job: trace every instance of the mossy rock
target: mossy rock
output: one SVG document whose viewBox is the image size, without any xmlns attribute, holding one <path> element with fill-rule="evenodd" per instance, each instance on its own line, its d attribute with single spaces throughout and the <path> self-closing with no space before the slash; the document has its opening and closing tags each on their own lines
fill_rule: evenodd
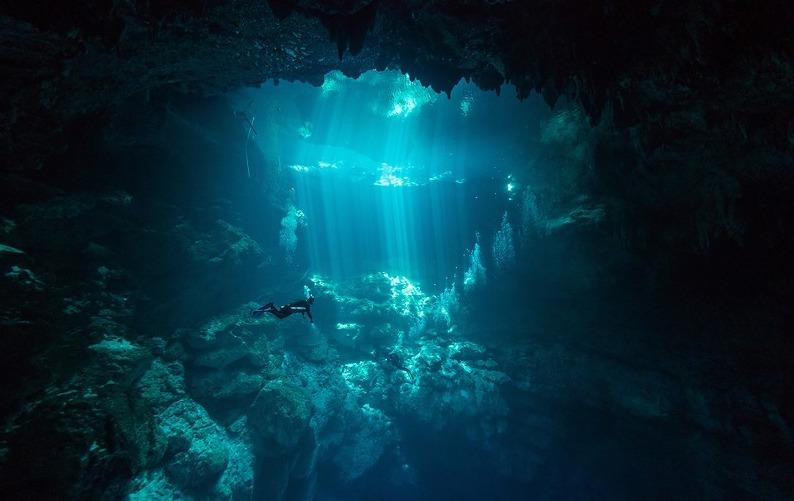
<svg viewBox="0 0 794 501">
<path fill-rule="evenodd" d="M 302 388 L 281 380 L 276 380 L 268 383 L 262 388 L 252 404 L 248 412 L 248 420 L 249 426 L 252 431 L 257 451 L 266 455 L 278 455 L 287 452 L 296 447 L 307 429 L 312 415 L 312 405 L 307 394 Z"/>
</svg>

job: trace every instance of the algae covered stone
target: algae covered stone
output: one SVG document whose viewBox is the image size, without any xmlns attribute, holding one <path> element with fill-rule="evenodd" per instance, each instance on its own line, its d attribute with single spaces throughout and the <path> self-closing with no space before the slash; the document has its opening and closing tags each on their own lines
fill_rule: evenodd
<svg viewBox="0 0 794 501">
<path fill-rule="evenodd" d="M 264 378 L 259 374 L 252 374 L 241 371 L 208 371 L 194 374 L 191 379 L 190 386 L 191 394 L 199 400 L 222 401 L 232 400 L 254 396 L 262 385 Z"/>
<path fill-rule="evenodd" d="M 254 437 L 255 446 L 260 452 L 277 454 L 290 450 L 296 446 L 307 429 L 312 415 L 312 406 L 308 396 L 302 388 L 281 380 L 276 380 L 268 383 L 262 388 L 248 411 L 248 423 Z"/>
<path fill-rule="evenodd" d="M 174 403 L 157 416 L 161 432 L 168 440 L 168 452 L 172 455 L 166 466 L 166 471 L 176 484 L 183 488 L 187 488 L 205 483 L 218 478 L 225 469 L 229 461 L 228 440 L 224 432 L 209 416 L 204 408 L 190 399 L 185 398 Z"/>
</svg>

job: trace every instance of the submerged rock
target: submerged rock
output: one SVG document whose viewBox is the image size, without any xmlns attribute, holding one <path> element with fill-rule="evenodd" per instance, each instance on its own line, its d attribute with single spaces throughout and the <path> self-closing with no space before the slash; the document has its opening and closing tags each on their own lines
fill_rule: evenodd
<svg viewBox="0 0 794 501">
<path fill-rule="evenodd" d="M 313 411 L 311 422 L 312 428 L 319 434 L 323 434 L 331 421 L 335 419 L 343 404 L 347 391 L 342 378 L 336 368 L 330 364 L 321 365 L 305 362 L 302 358 L 289 355 L 284 358 L 284 367 L 287 372 L 295 375 L 295 382 L 305 390 L 312 403 Z"/>
<path fill-rule="evenodd" d="M 0 255 L 7 254 L 16 254 L 23 255 L 26 253 L 25 252 L 21 250 L 11 246 L 0 243 Z"/>
<path fill-rule="evenodd" d="M 174 501 L 186 499 L 181 490 L 170 481 L 162 470 L 156 470 L 145 474 L 132 480 L 128 496 L 131 501 L 147 501 L 152 499 L 156 499 L 166 501 Z"/>
<path fill-rule="evenodd" d="M 201 486 L 207 482 L 216 479 L 226 468 L 228 460 L 228 451 L 217 444 L 208 444 L 200 446 L 192 446 L 191 450 L 177 453 L 167 465 L 166 470 L 175 483 L 185 489 L 196 488 Z"/>
<path fill-rule="evenodd" d="M 143 374 L 152 360 L 151 354 L 149 350 L 120 337 L 108 336 L 101 341 L 88 347 L 97 355 L 97 361 L 106 375 L 110 377 L 120 377 L 125 385 L 131 383 Z"/>
<path fill-rule="evenodd" d="M 61 497 L 71 499 L 121 498 L 125 495 L 130 476 L 157 465 L 163 457 L 166 444 L 157 433 L 155 420 L 150 407 L 140 399 L 134 398 L 129 383 L 138 377 L 142 366 L 150 360 L 146 353 L 130 343 L 113 340 L 100 348 L 98 353 L 87 352 L 85 366 L 67 382 L 47 387 L 42 394 L 33 396 L 20 410 L 12 415 L 7 423 L 8 428 L 0 435 L 3 451 L 0 455 L 0 481 L 12 493 L 24 492 L 41 499 Z"/>
<path fill-rule="evenodd" d="M 260 391 L 248 411 L 248 419 L 257 452 L 266 456 L 283 454 L 296 447 L 302 437 L 307 431 L 312 414 L 312 405 L 304 390 L 292 384 L 282 380 L 275 380 L 265 385 Z"/>
<path fill-rule="evenodd" d="M 485 351 L 485 347 L 469 341 L 463 341 L 461 342 L 453 342 L 448 348 L 448 356 L 453 359 L 460 360 L 477 360 L 483 358 Z"/>
<path fill-rule="evenodd" d="M 240 344 L 215 348 L 212 350 L 196 354 L 192 359 L 192 364 L 199 367 L 215 369 L 220 369 L 249 356 L 249 349 Z"/>
<path fill-rule="evenodd" d="M 199 351 L 196 358 L 200 360 L 199 364 L 209 367 L 221 367 L 246 356 L 267 355 L 267 334 L 268 328 L 262 322 L 251 318 L 249 304 L 230 312 L 213 317 L 206 321 L 196 329 L 179 329 L 175 336 L 184 340 L 188 347 Z M 261 360 L 252 357 L 252 361 Z M 219 353 L 212 353 L 214 349 Z"/>
<path fill-rule="evenodd" d="M 137 390 L 145 401 L 157 411 L 162 411 L 171 404 L 185 397 L 184 382 L 184 369 L 180 362 L 174 362 L 166 363 L 159 359 L 155 359 L 149 369 L 140 379 L 137 384 Z"/>
<path fill-rule="evenodd" d="M 338 450 L 334 456 L 333 461 L 339 471 L 341 482 L 350 482 L 360 477 L 372 468 L 385 452 L 386 448 L 394 442 L 395 438 L 391 420 L 379 409 L 373 407 L 368 404 L 365 404 L 356 411 L 345 413 L 345 428 L 347 433 Z"/>
<path fill-rule="evenodd" d="M 42 291 L 45 287 L 45 283 L 32 271 L 26 268 L 22 268 L 13 264 L 5 274 L 5 277 L 16 283 L 19 287 L 36 291 Z"/>
<path fill-rule="evenodd" d="M 265 380 L 261 374 L 252 374 L 237 370 L 225 370 L 221 371 L 192 372 L 189 385 L 191 394 L 199 400 L 209 400 L 219 404 L 254 396 L 261 388 Z"/>
<path fill-rule="evenodd" d="M 230 499 L 235 495 L 250 495 L 252 487 L 252 469 L 253 457 L 251 445 L 244 426 L 236 432 L 230 433 L 212 419 L 205 408 L 187 396 L 184 385 L 184 370 L 179 362 L 164 363 L 157 358 L 138 384 L 142 396 L 155 412 L 158 435 L 164 443 L 164 462 L 162 466 L 166 476 L 158 475 L 157 470 L 153 470 L 135 480 L 136 496 L 144 496 L 146 492 L 181 493 L 216 492 L 221 499 Z"/>
<path fill-rule="evenodd" d="M 225 470 L 215 486 L 215 491 L 220 499 L 251 499 L 253 490 L 255 460 L 250 439 L 247 433 L 232 438 L 228 445 L 228 462 Z"/>
<path fill-rule="evenodd" d="M 227 466 L 229 454 L 226 437 L 221 428 L 214 422 L 200 405 L 189 399 L 182 399 L 170 405 L 159 414 L 157 419 L 161 432 L 167 440 L 169 451 L 173 456 L 167 461 L 166 470 L 174 482 L 182 488 L 188 489 L 202 485 L 217 479 Z"/>
</svg>

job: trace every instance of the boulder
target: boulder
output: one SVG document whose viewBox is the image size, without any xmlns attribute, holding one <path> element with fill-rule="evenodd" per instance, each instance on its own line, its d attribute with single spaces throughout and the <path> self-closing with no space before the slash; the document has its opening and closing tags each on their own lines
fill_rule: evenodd
<svg viewBox="0 0 794 501">
<path fill-rule="evenodd" d="M 23 268 L 16 265 L 12 265 L 9 270 L 5 273 L 5 277 L 22 289 L 26 289 L 38 292 L 44 290 L 45 284 L 34 272 L 26 268 Z"/>
<path fill-rule="evenodd" d="M 159 359 L 155 359 L 147 371 L 137 383 L 138 394 L 156 411 L 162 410 L 185 396 L 184 385 L 184 370 L 180 362 L 167 363 Z"/>
<path fill-rule="evenodd" d="M 455 342 L 450 344 L 447 351 L 449 358 L 467 361 L 478 360 L 484 358 L 485 354 L 485 348 L 478 344 L 468 341 L 464 341 L 460 342 Z"/>
<path fill-rule="evenodd" d="M 341 480 L 346 483 L 360 477 L 372 468 L 383 454 L 386 448 L 394 439 L 391 420 L 379 409 L 373 407 L 365 403 L 360 409 L 353 413 L 348 414 L 346 426 L 351 431 L 333 458 L 333 462 L 339 470 Z"/>
<path fill-rule="evenodd" d="M 204 408 L 189 398 L 183 398 L 169 406 L 157 416 L 160 432 L 168 439 L 168 451 L 171 456 L 166 465 L 166 471 L 175 484 L 184 489 L 190 489 L 216 480 L 225 469 L 229 461 L 229 440 L 225 433 L 209 416 Z"/>
<path fill-rule="evenodd" d="M 362 395 L 367 394 L 373 390 L 379 384 L 383 384 L 385 376 L 379 366 L 373 361 L 366 360 L 364 361 L 354 362 L 342 365 L 340 372 L 345 383 L 349 391 L 354 395 Z"/>
<path fill-rule="evenodd" d="M 165 501 L 180 501 L 184 499 L 184 495 L 181 492 L 169 479 L 163 471 L 158 469 L 144 474 L 134 479 L 130 485 L 130 491 L 128 497 L 129 501 L 147 501 L 153 499 Z"/>
<path fill-rule="evenodd" d="M 497 424 L 508 412 L 507 404 L 501 392 L 501 387 L 512 380 L 505 373 L 497 370 L 481 368 L 476 364 L 463 359 L 484 359 L 484 348 L 471 342 L 454 343 L 445 351 L 432 339 L 423 339 L 416 355 L 405 359 L 414 374 L 413 380 L 401 385 L 396 403 L 397 409 L 402 413 L 409 413 L 412 417 L 431 424 L 435 429 L 441 429 L 449 424 L 450 420 L 475 418 L 482 428 L 482 434 L 491 436 L 502 432 Z M 446 357 L 448 353 L 454 354 L 456 358 Z"/>
<path fill-rule="evenodd" d="M 224 401 L 252 397 L 260 390 L 264 382 L 264 377 L 260 374 L 253 374 L 237 370 L 223 370 L 221 371 L 206 371 L 196 372 L 191 375 L 189 386 L 191 394 L 200 400 Z"/>
<path fill-rule="evenodd" d="M 248 356 L 249 351 L 246 346 L 239 344 L 234 344 L 216 348 L 209 351 L 199 353 L 192 358 L 193 365 L 206 368 L 219 369 L 238 361 Z"/>
<path fill-rule="evenodd" d="M 302 387 L 311 400 L 313 414 L 311 420 L 311 424 L 314 429 L 321 433 L 338 412 L 348 391 L 337 367 L 330 364 L 318 364 L 308 363 L 300 357 L 289 356 L 285 357 L 284 366 L 285 372 L 296 375 L 296 383 Z"/>
<path fill-rule="evenodd" d="M 207 367 L 221 367 L 245 357 L 254 365 L 261 367 L 266 365 L 269 348 L 265 327 L 250 317 L 248 313 L 250 305 L 246 305 L 229 313 L 211 318 L 196 329 L 177 329 L 176 337 L 183 340 L 188 349 L 199 352 L 194 359 L 195 364 Z"/>
<path fill-rule="evenodd" d="M 228 451 L 222 444 L 209 441 L 205 441 L 199 445 L 193 444 L 190 449 L 176 454 L 166 467 L 166 471 L 176 484 L 185 488 L 195 487 L 218 477 L 226 468 L 228 461 Z"/>
<path fill-rule="evenodd" d="M 99 368 L 105 373 L 108 378 L 115 378 L 124 385 L 132 383 L 145 372 L 152 360 L 151 354 L 149 350 L 120 337 L 109 335 L 100 341 L 88 347 L 96 355 Z"/>
<path fill-rule="evenodd" d="M 246 433 L 238 436 L 232 436 L 228 445 L 228 465 L 214 488 L 218 499 L 251 499 L 253 487 L 254 461 L 250 439 Z"/>
<path fill-rule="evenodd" d="M 308 428 L 312 413 L 312 405 L 304 390 L 290 383 L 280 380 L 268 382 L 260 391 L 248 411 L 248 422 L 253 436 L 255 449 L 260 453 L 267 455 L 278 455 L 289 451 L 297 445 Z"/>
</svg>

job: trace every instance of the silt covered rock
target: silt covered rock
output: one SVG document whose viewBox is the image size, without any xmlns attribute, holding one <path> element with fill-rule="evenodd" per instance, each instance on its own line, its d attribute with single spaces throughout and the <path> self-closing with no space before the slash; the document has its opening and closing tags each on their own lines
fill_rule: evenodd
<svg viewBox="0 0 794 501">
<path fill-rule="evenodd" d="M 266 455 L 276 455 L 284 453 L 295 447 L 307 429 L 312 415 L 312 405 L 304 390 L 290 383 L 280 380 L 276 380 L 265 385 L 260 391 L 248 411 L 248 422 L 253 435 L 256 450 Z"/>
</svg>

